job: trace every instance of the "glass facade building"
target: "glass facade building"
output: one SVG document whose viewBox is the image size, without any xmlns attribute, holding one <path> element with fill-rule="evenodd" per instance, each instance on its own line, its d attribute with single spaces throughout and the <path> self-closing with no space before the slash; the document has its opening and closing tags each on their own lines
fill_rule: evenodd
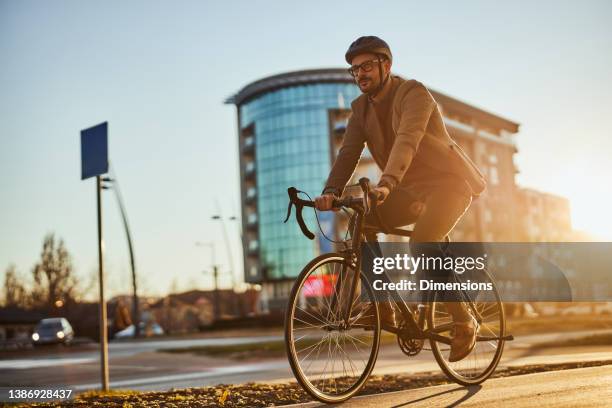
<svg viewBox="0 0 612 408">
<path fill-rule="evenodd" d="M 238 116 L 242 197 L 243 241 L 245 257 L 245 281 L 253 283 L 292 281 L 301 269 L 318 252 L 319 238 L 312 241 L 303 236 L 294 218 L 286 224 L 282 222 L 286 213 L 288 201 L 287 188 L 293 186 L 313 196 L 320 194 L 331 167 L 330 110 L 350 108 L 350 102 L 359 95 L 360 91 L 344 69 L 329 69 L 292 72 L 263 79 L 248 85 L 226 102 L 236 104 Z M 317 225 L 313 209 L 304 209 L 305 220 L 314 232 Z"/>
</svg>

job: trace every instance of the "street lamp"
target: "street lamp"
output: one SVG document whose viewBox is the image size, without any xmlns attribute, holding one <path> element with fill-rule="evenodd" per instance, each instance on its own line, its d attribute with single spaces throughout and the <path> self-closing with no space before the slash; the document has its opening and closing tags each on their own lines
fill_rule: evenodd
<svg viewBox="0 0 612 408">
<path fill-rule="evenodd" d="M 220 300 L 219 295 L 218 272 L 218 267 L 215 262 L 215 247 L 214 242 L 196 242 L 195 245 L 198 246 L 204 246 L 210 248 L 211 252 L 212 268 L 213 277 L 214 281 L 214 291 L 213 295 L 214 299 L 214 320 L 217 321 L 219 317 L 220 313 Z M 209 271 L 204 271 L 205 273 Z"/>
<path fill-rule="evenodd" d="M 127 239 L 129 251 L 132 276 L 132 284 L 133 294 L 132 307 L 134 330 L 135 328 L 134 336 L 138 337 L 140 333 L 140 322 L 139 301 L 137 293 L 137 284 L 135 264 L 134 254 L 132 240 L 127 218 L 126 212 L 118 182 L 113 168 L 111 167 L 112 178 L 103 176 L 102 181 L 109 184 L 102 185 L 102 189 L 106 190 L 111 189 L 114 191 L 122 219 Z"/>
<path fill-rule="evenodd" d="M 214 215 L 210 218 L 213 220 L 217 220 L 221 221 L 224 240 L 228 257 L 230 273 L 232 285 L 232 290 L 235 290 L 237 285 L 236 282 L 235 272 L 231 246 L 229 239 L 225 222 L 225 218 L 220 215 Z M 236 216 L 232 216 L 228 218 L 231 220 L 236 220 Z"/>
</svg>

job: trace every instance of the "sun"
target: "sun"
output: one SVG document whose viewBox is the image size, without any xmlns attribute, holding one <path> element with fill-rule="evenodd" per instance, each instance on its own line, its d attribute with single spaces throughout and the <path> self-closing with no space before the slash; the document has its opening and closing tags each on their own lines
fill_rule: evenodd
<svg viewBox="0 0 612 408">
<path fill-rule="evenodd" d="M 594 195 L 592 191 L 584 191 L 589 189 L 588 185 L 581 188 L 577 186 L 576 189 L 581 191 L 573 192 L 566 197 L 570 200 L 571 217 L 573 229 L 583 231 L 593 235 L 595 239 L 607 241 L 612 241 L 612 217 L 609 216 L 609 204 L 612 199 L 612 194 L 607 194 L 603 196 L 600 194 Z"/>
</svg>

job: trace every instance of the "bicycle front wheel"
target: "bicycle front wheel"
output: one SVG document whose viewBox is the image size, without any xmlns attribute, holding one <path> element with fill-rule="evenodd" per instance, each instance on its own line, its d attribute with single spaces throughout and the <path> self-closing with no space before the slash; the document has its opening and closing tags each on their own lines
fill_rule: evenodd
<svg viewBox="0 0 612 408">
<path fill-rule="evenodd" d="M 293 286 L 286 315 L 285 326 L 285 339 L 288 358 L 292 371 L 300 384 L 313 398 L 326 403 L 335 403 L 345 401 L 357 393 L 366 382 L 376 362 L 380 338 L 380 320 L 373 292 L 361 272 L 358 277 L 361 283 L 361 290 L 351 296 L 350 287 L 356 272 L 349 267 L 341 254 L 326 254 L 316 258 L 303 269 Z M 346 320 L 344 312 L 352 304 L 350 317 Z M 361 324 L 366 318 L 369 324 Z"/>
</svg>

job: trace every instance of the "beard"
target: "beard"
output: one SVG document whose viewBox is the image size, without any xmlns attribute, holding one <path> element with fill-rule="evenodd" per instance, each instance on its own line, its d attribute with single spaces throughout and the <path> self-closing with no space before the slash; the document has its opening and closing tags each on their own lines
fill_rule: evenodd
<svg viewBox="0 0 612 408">
<path fill-rule="evenodd" d="M 358 86 L 362 92 L 363 93 L 367 93 L 373 91 L 375 88 L 374 80 L 372 78 L 368 77 L 359 78 L 359 79 L 357 83 Z"/>
</svg>

